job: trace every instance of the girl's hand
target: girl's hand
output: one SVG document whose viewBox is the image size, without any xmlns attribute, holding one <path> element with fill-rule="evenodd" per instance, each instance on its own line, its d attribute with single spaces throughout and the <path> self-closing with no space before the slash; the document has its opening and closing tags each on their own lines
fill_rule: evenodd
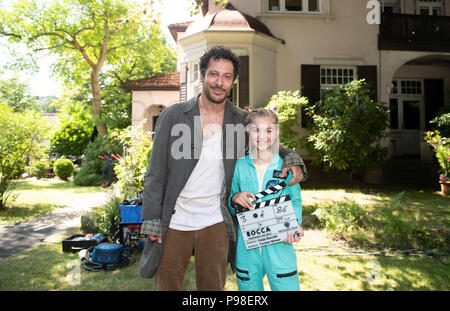
<svg viewBox="0 0 450 311">
<path fill-rule="evenodd" d="M 241 206 L 250 210 L 254 208 L 254 205 L 250 202 L 256 201 L 256 198 L 253 193 L 246 191 L 242 191 L 244 192 L 235 193 L 231 199 L 231 201 L 240 205 Z"/>
<path fill-rule="evenodd" d="M 294 233 L 289 233 L 287 238 L 284 241 L 284 243 L 290 243 L 290 244 L 294 243 L 299 242 L 304 235 L 304 232 L 302 227 L 300 227 L 300 234 L 298 235 L 294 235 Z"/>
</svg>

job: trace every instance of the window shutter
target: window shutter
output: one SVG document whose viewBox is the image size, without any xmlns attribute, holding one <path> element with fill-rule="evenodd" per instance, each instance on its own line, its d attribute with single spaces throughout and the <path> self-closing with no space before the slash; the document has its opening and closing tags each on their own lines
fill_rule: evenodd
<svg viewBox="0 0 450 311">
<path fill-rule="evenodd" d="M 301 92 L 302 96 L 308 97 L 309 105 L 313 105 L 320 100 L 320 65 L 315 65 L 301 64 L 301 81 L 302 85 L 301 88 Z M 310 117 L 306 115 L 304 109 L 302 109 L 301 118 L 301 125 L 304 129 L 310 121 Z"/>
<path fill-rule="evenodd" d="M 249 56 L 239 56 L 239 63 L 240 61 L 239 68 L 239 104 L 240 108 L 245 108 L 245 107 L 250 105 L 249 102 Z"/>
<path fill-rule="evenodd" d="M 364 79 L 368 86 L 371 91 L 371 98 L 374 102 L 378 101 L 378 91 L 377 70 L 377 66 L 373 65 L 363 65 L 357 67 L 358 73 L 358 79 Z"/>
<path fill-rule="evenodd" d="M 180 102 L 183 102 L 187 100 L 187 73 L 188 71 L 187 64 L 186 62 L 181 64 L 180 77 Z"/>
<path fill-rule="evenodd" d="M 438 115 L 438 111 L 444 106 L 444 81 L 441 79 L 424 79 L 424 88 L 425 110 L 425 120 L 426 130 L 432 130 L 432 125 L 428 122 L 433 119 Z"/>
</svg>

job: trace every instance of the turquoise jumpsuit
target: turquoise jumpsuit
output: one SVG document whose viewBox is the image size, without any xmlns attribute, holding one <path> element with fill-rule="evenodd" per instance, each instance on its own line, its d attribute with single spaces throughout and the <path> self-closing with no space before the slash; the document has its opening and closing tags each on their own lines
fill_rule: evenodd
<svg viewBox="0 0 450 311">
<path fill-rule="evenodd" d="M 258 248 L 247 250 L 244 243 L 241 231 L 239 228 L 238 233 L 236 257 L 236 273 L 238 281 L 238 289 L 244 291 L 264 291 L 263 278 L 266 273 L 271 289 L 275 291 L 300 290 L 299 280 L 297 266 L 297 260 L 294 248 L 292 244 L 282 242 L 265 246 Z M 279 182 L 285 180 L 273 177 L 274 170 L 282 171 L 282 160 L 279 155 L 275 154 L 272 161 L 266 169 L 261 186 L 260 187 L 257 172 L 250 154 L 237 160 L 233 177 L 229 202 L 229 207 L 232 214 L 235 215 L 234 208 L 231 207 L 231 197 L 236 193 L 244 191 L 248 191 L 255 194 L 269 187 L 274 181 Z M 264 201 L 286 195 L 290 195 L 299 226 L 302 220 L 302 213 L 300 189 L 300 184 L 295 184 L 287 187 L 263 198 Z M 292 178 L 292 174 L 290 171 L 285 183 L 287 184 Z"/>
</svg>

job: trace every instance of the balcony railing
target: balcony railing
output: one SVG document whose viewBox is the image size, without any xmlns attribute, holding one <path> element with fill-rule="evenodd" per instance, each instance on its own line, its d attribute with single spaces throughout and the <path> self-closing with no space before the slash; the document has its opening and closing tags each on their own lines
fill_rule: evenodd
<svg viewBox="0 0 450 311">
<path fill-rule="evenodd" d="M 419 15 L 401 14 L 383 13 L 381 21 L 379 37 L 378 41 L 380 50 L 395 50 L 418 51 L 450 52 L 450 16 L 431 16 Z"/>
</svg>

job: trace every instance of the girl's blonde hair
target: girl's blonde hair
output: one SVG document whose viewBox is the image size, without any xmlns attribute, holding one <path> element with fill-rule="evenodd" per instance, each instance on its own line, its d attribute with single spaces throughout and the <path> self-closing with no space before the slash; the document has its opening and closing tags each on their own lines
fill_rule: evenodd
<svg viewBox="0 0 450 311">
<path fill-rule="evenodd" d="M 277 114 L 272 111 L 268 109 L 259 108 L 257 109 L 252 109 L 249 113 L 245 121 L 246 125 L 253 123 L 254 119 L 262 117 L 271 118 L 273 119 L 274 123 L 275 124 L 279 124 L 278 118 Z"/>
</svg>

